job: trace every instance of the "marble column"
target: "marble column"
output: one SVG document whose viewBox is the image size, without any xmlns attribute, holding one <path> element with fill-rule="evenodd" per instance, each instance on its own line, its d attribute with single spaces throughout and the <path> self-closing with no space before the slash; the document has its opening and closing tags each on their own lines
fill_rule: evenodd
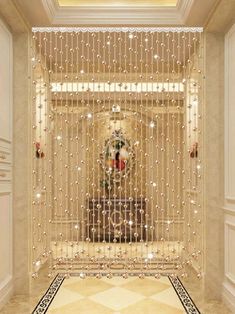
<svg viewBox="0 0 235 314">
<path fill-rule="evenodd" d="M 13 85 L 13 163 L 13 231 L 13 264 L 14 286 L 15 293 L 24 293 L 28 291 L 29 285 L 29 273 L 30 237 L 30 189 L 30 160 L 29 156 L 30 126 L 30 107 L 29 94 L 30 90 L 29 77 L 29 35 L 26 31 L 25 33 L 18 33 L 13 35 L 14 67 L 13 74 L 14 78 Z"/>
<path fill-rule="evenodd" d="M 224 233 L 223 210 L 224 188 L 224 34 L 205 32 L 205 87 L 204 120 L 204 165 L 205 179 L 204 184 L 205 228 L 205 286 L 205 293 L 207 297 L 219 299 L 221 298 L 222 285 L 224 273 Z"/>
</svg>

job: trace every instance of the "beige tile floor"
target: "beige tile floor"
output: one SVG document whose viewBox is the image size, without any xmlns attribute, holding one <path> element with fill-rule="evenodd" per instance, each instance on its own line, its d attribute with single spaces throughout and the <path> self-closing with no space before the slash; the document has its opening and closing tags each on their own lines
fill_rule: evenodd
<svg viewBox="0 0 235 314">
<path fill-rule="evenodd" d="M 156 313 L 156 308 L 158 314 L 184 314 L 185 312 L 183 307 L 167 277 L 161 277 L 158 281 L 153 277 L 146 277 L 144 280 L 137 277 L 132 277 L 125 279 L 116 276 L 110 279 L 106 278 L 99 279 L 93 278 L 80 279 L 79 277 L 72 277 L 64 281 L 58 293 L 49 308 L 47 314 L 71 314 L 73 313 L 86 314 L 140 314 L 144 313 L 149 314 Z"/>
<path fill-rule="evenodd" d="M 47 277 L 47 269 L 44 269 L 41 273 L 38 279 L 32 281 L 30 290 L 27 293 L 23 294 L 14 295 L 11 299 L 0 311 L 1 314 L 30 314 L 40 299 L 47 289 L 51 281 Z M 202 285 L 202 283 L 196 279 L 195 280 L 191 278 L 186 280 L 183 282 L 202 314 L 232 314 L 220 300 L 208 300 L 206 299 Z M 138 301 L 138 306 L 133 305 L 134 304 L 129 304 L 129 309 L 122 309 L 122 314 L 129 314 L 128 310 L 131 310 L 131 307 L 134 306 L 136 311 L 137 307 L 139 312 L 135 311 L 136 314 L 143 314 L 148 313 L 147 310 L 152 314 L 151 309 L 152 305 L 156 303 L 153 302 L 160 302 L 156 295 L 148 304 L 144 303 L 143 299 Z M 77 301 L 80 302 L 80 311 L 84 308 L 88 309 L 86 302 L 86 298 L 81 299 Z M 161 303 L 166 298 L 170 299 L 168 296 L 164 296 L 164 291 L 163 291 L 160 299 Z M 96 301 L 92 299 L 93 302 L 96 302 L 98 308 L 103 308 L 104 306 Z M 71 290 L 67 288 L 70 292 L 70 301 L 74 296 Z M 144 280 L 138 279 L 143 288 L 144 286 Z M 111 283 L 108 278 L 105 282 L 109 285 Z M 130 281 L 125 284 L 134 285 Z M 121 313 L 117 310 L 115 314 Z M 102 314 L 106 314 L 108 312 L 101 312 Z M 94 294 L 102 293 L 103 291 L 95 293 Z M 90 314 L 87 309 L 86 314 Z M 89 312 L 92 314 L 97 314 L 94 312 Z M 146 293 L 150 293 L 147 289 Z M 87 282 L 84 279 L 83 282 Z M 53 310 L 56 310 L 55 306 Z M 73 314 L 70 311 L 69 314 Z M 58 314 L 62 314 L 61 312 Z"/>
<path fill-rule="evenodd" d="M 203 285 L 203 282 L 201 281 L 194 277 L 189 276 L 187 279 L 181 280 L 183 284 L 199 309 L 200 310 L 202 314 L 232 314 L 232 313 L 224 304 L 221 300 L 217 299 L 211 299 L 213 298 L 208 299 L 208 294 L 206 295 Z M 189 279 L 191 278 L 195 278 L 194 280 Z"/>
</svg>

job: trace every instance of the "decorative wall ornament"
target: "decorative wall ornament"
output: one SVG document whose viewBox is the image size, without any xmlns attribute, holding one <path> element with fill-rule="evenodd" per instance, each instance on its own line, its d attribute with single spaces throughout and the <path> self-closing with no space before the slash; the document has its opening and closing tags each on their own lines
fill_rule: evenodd
<svg viewBox="0 0 235 314">
<path fill-rule="evenodd" d="M 133 166 L 134 160 L 134 153 L 130 143 L 130 140 L 124 137 L 121 128 L 113 132 L 110 138 L 105 141 L 104 151 L 101 155 L 102 164 L 101 164 L 103 171 L 104 169 L 106 179 L 102 182 L 102 186 L 111 189 L 113 185 L 118 183 L 121 184 L 122 178 L 128 177 Z"/>
<path fill-rule="evenodd" d="M 198 142 L 194 142 L 191 147 L 190 152 L 190 157 L 193 158 L 197 158 L 198 156 Z"/>
<path fill-rule="evenodd" d="M 36 145 L 36 158 L 40 159 L 38 158 L 44 158 L 45 155 L 43 151 L 42 150 L 40 142 L 36 142 L 35 147 Z"/>
</svg>

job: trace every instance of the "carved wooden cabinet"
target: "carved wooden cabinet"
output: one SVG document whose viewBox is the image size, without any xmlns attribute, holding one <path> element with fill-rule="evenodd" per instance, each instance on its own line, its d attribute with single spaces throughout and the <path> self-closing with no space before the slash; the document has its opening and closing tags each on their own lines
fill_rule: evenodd
<svg viewBox="0 0 235 314">
<path fill-rule="evenodd" d="M 87 224 L 87 238 L 94 242 L 100 242 L 104 241 L 109 242 L 127 242 L 144 241 L 146 234 L 145 211 L 145 200 L 140 198 L 135 200 L 123 199 L 91 199 L 87 201 L 87 211 L 88 215 Z"/>
</svg>

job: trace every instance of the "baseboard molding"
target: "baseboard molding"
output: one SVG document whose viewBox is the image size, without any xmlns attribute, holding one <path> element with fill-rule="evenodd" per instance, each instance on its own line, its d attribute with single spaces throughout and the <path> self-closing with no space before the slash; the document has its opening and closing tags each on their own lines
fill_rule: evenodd
<svg viewBox="0 0 235 314">
<path fill-rule="evenodd" d="M 224 302 L 227 306 L 232 312 L 233 313 L 235 313 L 235 286 L 231 284 L 228 282 L 224 282 L 223 285 L 223 300 Z"/>
<path fill-rule="evenodd" d="M 12 276 L 9 276 L 3 280 L 0 284 L 0 309 L 6 304 L 13 294 L 13 281 Z"/>
</svg>

